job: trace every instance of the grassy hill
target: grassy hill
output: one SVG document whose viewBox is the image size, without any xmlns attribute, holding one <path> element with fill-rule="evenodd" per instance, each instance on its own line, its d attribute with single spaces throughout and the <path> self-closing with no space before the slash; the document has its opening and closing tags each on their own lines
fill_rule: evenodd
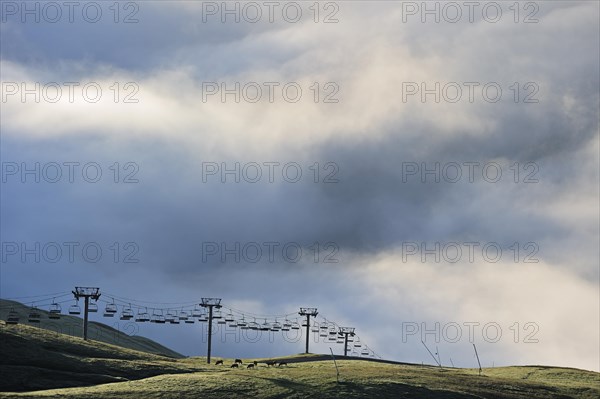
<svg viewBox="0 0 600 399">
<path fill-rule="evenodd" d="M 138 336 L 131 336 L 107 325 L 90 321 L 88 325 L 88 337 L 94 340 L 127 348 L 139 351 L 171 357 L 176 358 L 183 358 L 184 356 L 147 338 Z M 77 337 L 82 337 L 83 320 L 79 317 L 62 314 L 59 320 L 48 319 L 48 311 L 40 310 L 42 315 L 41 322 L 33 324 L 28 322 L 29 307 L 23 304 L 18 302 L 0 299 L 0 320 L 6 321 L 8 314 L 11 309 L 18 313 L 20 318 L 19 323 Z"/>
<path fill-rule="evenodd" d="M 364 360 L 338 360 L 341 383 L 336 382 L 336 370 L 329 356 L 317 355 L 285 357 L 288 366 L 268 367 L 263 362 L 271 359 L 244 359 L 245 364 L 253 360 L 259 360 L 258 369 L 231 369 L 232 359 L 225 359 L 225 366 L 207 365 L 204 358 L 175 359 L 122 348 L 108 344 L 90 341 L 24 325 L 0 325 L 0 390 L 7 391 L 40 389 L 38 391 L 17 393 L 9 392 L 0 393 L 0 398 L 234 398 L 244 397 L 265 398 L 483 398 L 534 398 L 555 399 L 600 397 L 600 374 L 582 370 L 541 366 L 493 368 L 484 370 L 483 376 L 471 369 L 441 369 L 437 367 L 406 364 L 394 364 Z"/>
</svg>

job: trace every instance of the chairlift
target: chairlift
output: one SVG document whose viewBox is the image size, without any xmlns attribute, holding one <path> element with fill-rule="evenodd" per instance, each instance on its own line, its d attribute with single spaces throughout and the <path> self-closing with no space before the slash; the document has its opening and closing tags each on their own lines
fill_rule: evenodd
<svg viewBox="0 0 600 399">
<path fill-rule="evenodd" d="M 127 306 L 129 307 L 123 307 L 123 309 L 121 315 L 120 320 L 129 320 L 133 318 L 134 316 L 133 310 L 131 309 L 131 305 Z"/>
<path fill-rule="evenodd" d="M 319 331 L 319 326 L 317 324 L 313 324 L 312 328 L 311 329 L 312 332 L 314 333 L 318 333 Z"/>
<path fill-rule="evenodd" d="M 255 317 L 254 320 L 252 322 L 248 323 L 248 329 L 253 330 L 259 330 L 259 324 L 257 323 Z"/>
<path fill-rule="evenodd" d="M 321 332 L 319 334 L 320 337 L 326 338 L 328 335 L 326 331 L 321 330 Z"/>
<path fill-rule="evenodd" d="M 53 300 L 53 303 L 50 305 L 49 310 L 49 316 L 48 314 L 49 319 L 60 319 L 60 315 L 62 310 L 61 306 Z"/>
<path fill-rule="evenodd" d="M 225 317 L 225 321 L 228 323 L 230 323 L 234 321 L 234 317 L 232 313 L 230 311 Z"/>
<path fill-rule="evenodd" d="M 222 314 L 220 309 L 215 308 L 213 311 L 213 319 L 220 319 L 222 318 Z"/>
<path fill-rule="evenodd" d="M 207 322 L 208 320 L 208 316 L 206 312 L 204 311 L 203 311 L 200 316 L 199 318 L 198 316 L 198 321 L 203 322 Z"/>
<path fill-rule="evenodd" d="M 363 346 L 362 345 L 359 337 L 357 336 L 355 339 L 355 341 L 353 345 L 355 348 L 359 348 Z"/>
<path fill-rule="evenodd" d="M 361 351 L 361 355 L 364 356 L 368 356 L 369 354 L 369 350 L 366 348 L 365 348 Z"/>
<path fill-rule="evenodd" d="M 259 328 L 260 331 L 267 331 L 271 330 L 271 325 L 266 321 L 268 320 L 264 319 L 265 320 Z"/>
<path fill-rule="evenodd" d="M 39 310 L 39 309 L 34 306 L 32 306 L 28 317 L 28 321 L 31 323 L 40 323 L 41 319 L 41 314 Z"/>
<path fill-rule="evenodd" d="M 166 315 L 165 318 L 166 322 L 173 323 L 176 319 L 177 321 L 177 312 L 173 310 L 168 310 Z"/>
<path fill-rule="evenodd" d="M 301 326 L 303 327 L 307 327 L 308 326 L 308 322 L 307 319 L 304 319 L 302 322 Z"/>
<path fill-rule="evenodd" d="M 88 313 L 97 313 L 98 311 L 98 306 L 95 302 L 91 302 L 89 303 L 88 304 Z"/>
<path fill-rule="evenodd" d="M 241 320 L 238 320 L 237 325 L 237 327 L 240 327 L 242 329 L 248 329 L 247 324 L 243 315 L 242 316 Z"/>
<path fill-rule="evenodd" d="M 79 305 L 78 306 L 78 301 L 76 301 L 75 304 L 71 305 L 68 312 L 71 315 L 77 315 L 81 314 L 81 309 Z"/>
<path fill-rule="evenodd" d="M 291 324 L 291 329 L 294 330 L 299 330 L 300 328 L 300 326 L 298 322 L 296 321 Z"/>
<path fill-rule="evenodd" d="M 271 326 L 271 331 L 280 331 L 282 328 L 281 324 L 276 319 L 274 323 Z"/>
<path fill-rule="evenodd" d="M 116 305 L 114 304 L 114 300 L 113 298 L 113 302 L 106 305 L 104 312 L 104 317 L 114 317 L 118 310 Z"/>
<path fill-rule="evenodd" d="M 148 313 L 147 308 L 143 311 L 140 311 L 138 308 L 138 313 L 136 318 L 135 321 L 138 322 L 146 322 L 150 321 L 150 318 Z"/>
<path fill-rule="evenodd" d="M 6 324 L 13 325 L 18 324 L 19 320 L 19 316 L 18 313 L 11 308 L 11 309 L 8 314 L 7 321 L 6 319 Z"/>
<path fill-rule="evenodd" d="M 192 311 L 191 316 L 191 317 L 196 318 L 200 318 L 202 315 L 204 313 L 202 308 L 198 305 L 196 305 Z"/>
<path fill-rule="evenodd" d="M 179 317 L 178 315 L 179 320 L 187 321 L 189 318 L 189 313 L 182 309 L 179 313 Z"/>
<path fill-rule="evenodd" d="M 153 313 L 150 321 L 154 323 L 161 324 L 165 324 L 165 318 L 162 312 L 163 311 L 159 309 L 155 309 L 154 311 L 153 309 Z"/>
</svg>

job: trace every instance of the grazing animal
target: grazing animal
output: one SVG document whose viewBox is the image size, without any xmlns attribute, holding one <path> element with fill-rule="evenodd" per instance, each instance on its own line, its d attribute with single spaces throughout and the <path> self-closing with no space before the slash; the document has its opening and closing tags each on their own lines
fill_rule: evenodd
<svg viewBox="0 0 600 399">
<path fill-rule="evenodd" d="M 223 365 L 223 360 L 217 360 L 215 364 L 216 365 Z"/>
<path fill-rule="evenodd" d="M 234 363 L 235 363 L 238 364 L 236 363 L 243 364 L 242 360 L 240 359 L 235 359 Z"/>
<path fill-rule="evenodd" d="M 247 369 L 250 369 L 255 367 L 255 364 L 252 363 L 247 365 Z"/>
<path fill-rule="evenodd" d="M 238 363 L 234 363 L 229 367 L 232 368 L 238 368 Z"/>
<path fill-rule="evenodd" d="M 273 366 L 275 366 L 277 362 L 275 361 L 267 361 L 266 363 L 268 367 Z"/>
<path fill-rule="evenodd" d="M 278 367 L 285 366 L 283 365 L 287 366 L 289 364 L 286 362 L 279 362 Z"/>
<path fill-rule="evenodd" d="M 258 366 L 258 362 L 256 361 L 253 362 L 254 366 L 258 367 L 256 366 Z"/>
</svg>

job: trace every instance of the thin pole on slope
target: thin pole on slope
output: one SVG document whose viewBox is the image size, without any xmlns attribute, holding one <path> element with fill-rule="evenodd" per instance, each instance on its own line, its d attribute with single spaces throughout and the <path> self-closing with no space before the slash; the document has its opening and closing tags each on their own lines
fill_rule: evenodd
<svg viewBox="0 0 600 399">
<path fill-rule="evenodd" d="M 336 380 L 339 385 L 339 371 L 334 354 L 332 348 L 330 347 L 331 356 L 332 356 L 334 364 L 336 368 Z"/>
<path fill-rule="evenodd" d="M 433 354 L 422 340 L 421 341 L 423 345 L 427 350 L 436 363 L 437 364 L 441 367 L 441 365 L 438 361 Z"/>
<path fill-rule="evenodd" d="M 481 374 L 482 370 L 480 361 L 476 347 L 474 343 L 473 342 L 474 352 L 475 350 L 475 355 L 476 355 L 479 366 L 479 374 L 481 377 Z"/>
</svg>

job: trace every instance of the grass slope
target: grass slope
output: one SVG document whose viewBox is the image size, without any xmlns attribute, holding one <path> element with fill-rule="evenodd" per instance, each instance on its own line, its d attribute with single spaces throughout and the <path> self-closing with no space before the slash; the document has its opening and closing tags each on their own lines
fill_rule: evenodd
<svg viewBox="0 0 600 399">
<path fill-rule="evenodd" d="M 190 372 L 199 370 L 188 363 L 167 357 L 124 348 L 114 345 L 93 341 L 84 341 L 83 339 L 43 329 L 20 324 L 16 325 L 7 325 L 2 322 L 0 326 L 0 391 L 25 391 L 57 387 L 81 386 L 134 379 L 139 379 L 166 373 Z"/>
<path fill-rule="evenodd" d="M 177 358 L 183 358 L 184 356 L 147 338 L 138 336 L 131 336 L 107 325 L 101 323 L 89 322 L 88 329 L 88 337 L 93 340 L 115 345 L 134 350 Z M 9 312 L 12 307 L 19 315 L 20 319 L 19 323 L 77 337 L 82 337 L 83 323 L 82 318 L 68 315 L 61 315 L 60 319 L 56 320 L 48 319 L 48 311 L 40 310 L 42 317 L 41 323 L 30 323 L 27 321 L 30 308 L 22 303 L 6 300 L 0 300 L 0 320 L 6 320 Z"/>
<path fill-rule="evenodd" d="M 335 368 L 329 357 L 324 355 L 292 356 L 284 358 L 289 366 L 267 367 L 263 362 L 270 359 L 255 359 L 261 362 L 257 370 L 229 368 L 233 359 L 225 359 L 225 366 L 206 365 L 204 358 L 172 359 L 97 342 L 92 342 L 23 325 L 10 326 L 0 325 L 0 368 L 2 391 L 15 390 L 17 386 L 27 389 L 61 388 L 18 393 L 12 392 L 0 393 L 0 398 L 223 398 L 253 397 L 258 398 L 451 398 L 455 399 L 478 398 L 535 399 L 600 398 L 600 374 L 582 370 L 541 366 L 493 368 L 484 370 L 484 375 L 478 377 L 476 369 L 441 369 L 436 367 L 405 364 L 393 364 L 364 360 L 338 360 L 341 382 L 337 384 Z M 63 388 L 74 385 L 90 385 L 83 387 Z"/>
</svg>

